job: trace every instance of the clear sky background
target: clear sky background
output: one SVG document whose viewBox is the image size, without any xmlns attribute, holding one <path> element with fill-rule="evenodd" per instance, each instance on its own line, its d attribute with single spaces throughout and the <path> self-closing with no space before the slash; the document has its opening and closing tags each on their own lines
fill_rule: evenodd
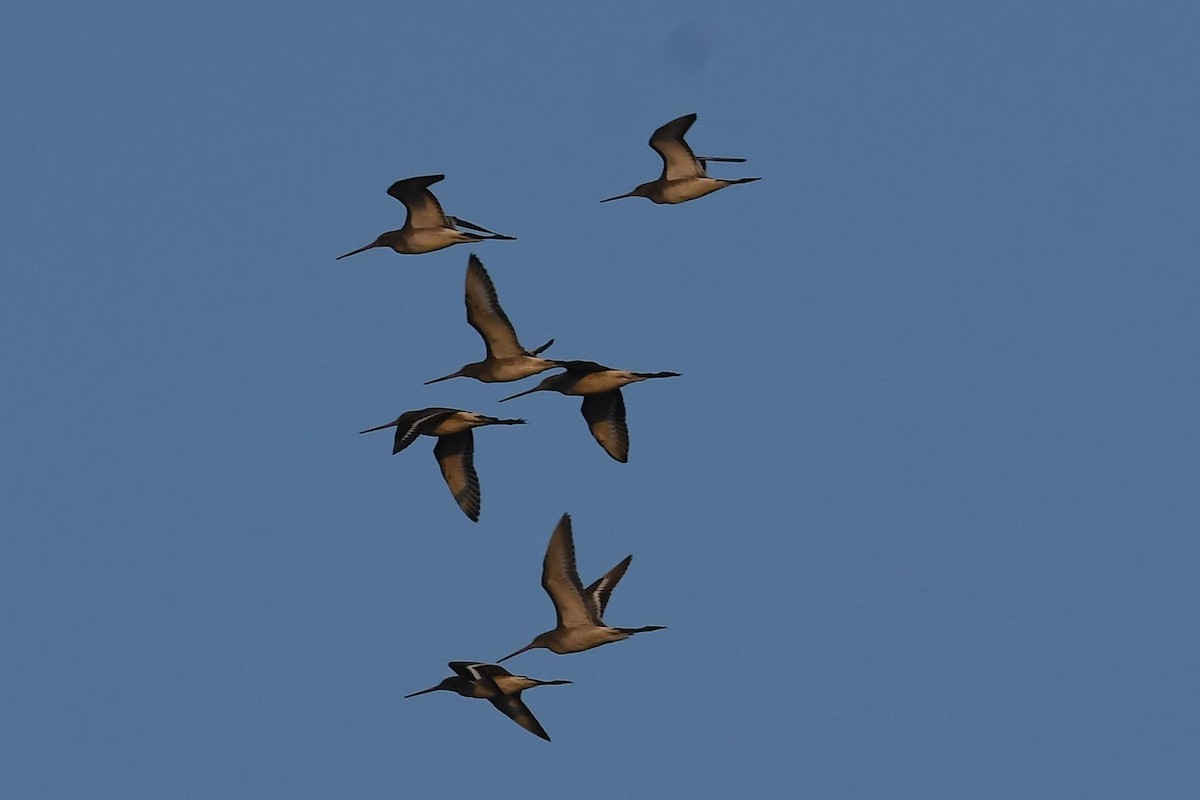
<svg viewBox="0 0 1200 800">
<path fill-rule="evenodd" d="M 5 424 L 0 459 L 0 796 L 8 798 L 915 798 L 1194 798 L 1200 795 L 1200 456 L 1198 452 L 1200 13 L 1193 3 L 612 3 L 581 10 L 556 3 L 324 4 L 46 3 L 10 7 L 1 33 L 0 408 Z M 555 741 L 538 741 L 484 703 L 445 693 L 401 699 L 448 676 L 448 660 L 500 658 L 555 621 L 538 581 L 545 543 L 562 512 L 572 513 L 583 581 L 635 554 L 605 616 L 611 624 L 669 629 L 570 657 L 535 651 L 508 663 L 518 673 L 575 681 L 524 696 Z M 631 463 L 612 462 L 590 438 L 574 399 L 543 393 L 497 406 L 496 399 L 533 384 L 421 383 L 483 356 L 463 313 L 462 283 L 469 252 L 483 259 L 526 345 L 557 338 L 551 355 L 684 376 L 628 387 Z M 475 526 L 453 505 L 425 439 L 393 458 L 388 434 L 356 435 L 407 410 L 439 404 L 530 420 L 524 428 L 486 428 L 475 435 L 484 514 Z M 334 257 L 402 224 L 403 208 L 384 193 L 396 178 L 439 172 L 446 211 L 519 238 L 413 257 L 377 250 L 335 263 Z M 764 178 L 681 206 L 596 202 L 658 176 L 659 160 L 645 143 L 656 126 L 690 111 L 700 115 L 688 138 L 698 153 L 748 158 L 712 173 Z"/>
</svg>

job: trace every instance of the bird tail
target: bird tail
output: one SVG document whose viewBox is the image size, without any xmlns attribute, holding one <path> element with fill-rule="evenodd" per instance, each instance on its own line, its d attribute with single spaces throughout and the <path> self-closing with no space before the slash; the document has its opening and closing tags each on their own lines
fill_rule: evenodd
<svg viewBox="0 0 1200 800">
<path fill-rule="evenodd" d="M 631 635 L 643 632 L 647 632 L 665 629 L 667 626 L 643 626 L 645 627 L 633 628 L 616 628 L 619 632 Z"/>
</svg>

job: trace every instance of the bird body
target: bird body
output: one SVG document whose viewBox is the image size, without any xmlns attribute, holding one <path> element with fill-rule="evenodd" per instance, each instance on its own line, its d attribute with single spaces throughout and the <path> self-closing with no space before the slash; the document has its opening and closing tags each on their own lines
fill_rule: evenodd
<svg viewBox="0 0 1200 800">
<path fill-rule="evenodd" d="M 663 170 L 659 179 L 641 184 L 630 192 L 601 200 L 603 202 L 630 197 L 644 197 L 657 204 L 677 204 L 701 197 L 728 186 L 760 180 L 756 177 L 733 179 L 714 178 L 707 175 L 706 166 L 708 161 L 719 162 L 740 163 L 746 160 L 741 158 L 715 157 L 696 157 L 683 137 L 698 116 L 692 113 L 668 122 L 655 131 L 649 141 L 649 146 L 657 152 L 663 161 Z"/>
<path fill-rule="evenodd" d="M 405 699 L 440 690 L 451 691 L 464 697 L 489 700 L 495 707 L 523 728 L 548 741 L 551 739 L 520 697 L 522 691 L 536 686 L 568 684 L 572 681 L 562 680 L 544 681 L 510 673 L 500 665 L 477 662 L 450 662 L 449 666 L 456 674 L 444 679 L 436 686 L 406 695 Z"/>
<path fill-rule="evenodd" d="M 465 302 L 468 322 L 483 339 L 486 349 L 486 360 L 466 364 L 456 372 L 425 382 L 429 384 L 457 377 L 470 377 L 488 383 L 520 380 L 557 366 L 560 362 L 537 357 L 553 343 L 553 339 L 532 351 L 525 350 L 520 343 L 515 330 L 500 304 L 493 282 L 478 258 L 473 253 L 469 258 L 465 286 Z"/>
<path fill-rule="evenodd" d="M 473 521 L 478 521 L 481 507 L 481 500 L 478 477 L 473 462 L 473 428 L 499 424 L 507 425 L 524 424 L 524 419 L 503 419 L 456 409 L 435 407 L 405 412 L 394 421 L 361 431 L 365 433 L 396 427 L 393 454 L 401 452 L 422 434 L 439 438 L 434 450 L 444 479 L 463 512 Z"/>
<path fill-rule="evenodd" d="M 677 377 L 680 373 L 670 372 L 642 373 L 613 369 L 591 361 L 560 361 L 556 365 L 564 367 L 565 371 L 545 378 L 536 387 L 502 399 L 502 402 L 539 391 L 554 391 L 565 395 L 584 396 L 581 411 L 594 438 L 611 457 L 623 463 L 627 462 L 629 446 L 626 412 L 621 387 L 629 384 L 655 378 Z"/>
<path fill-rule="evenodd" d="M 646 626 L 638 628 L 617 628 L 606 625 L 602 618 L 611 593 L 630 565 L 633 555 L 628 556 L 585 590 L 582 586 L 576 567 L 571 518 L 564 513 L 551 536 L 543 562 L 542 585 L 556 607 L 557 621 L 556 628 L 537 635 L 530 644 L 501 659 L 498 663 L 532 649 L 545 648 L 557 654 L 575 653 L 625 639 L 637 633 L 663 629 L 663 626 Z"/>
<path fill-rule="evenodd" d="M 455 244 L 482 241 L 488 239 L 512 240 L 516 237 L 499 234 L 462 219 L 446 215 L 438 201 L 428 187 L 444 179 L 444 174 L 404 178 L 392 184 L 387 193 L 404 204 L 407 210 L 406 222 L 402 228 L 380 234 L 372 243 L 337 257 L 337 260 L 378 247 L 387 247 L 400 254 L 424 254 L 445 248 Z M 473 233 L 460 230 L 460 226 L 479 232 Z"/>
</svg>

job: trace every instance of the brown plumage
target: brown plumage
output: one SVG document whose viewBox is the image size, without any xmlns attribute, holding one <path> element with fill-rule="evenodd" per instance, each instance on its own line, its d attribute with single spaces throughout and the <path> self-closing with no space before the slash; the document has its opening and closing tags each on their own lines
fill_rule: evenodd
<svg viewBox="0 0 1200 800">
<path fill-rule="evenodd" d="M 566 680 L 545 681 L 512 674 L 499 665 L 479 662 L 450 662 L 449 666 L 456 674 L 443 680 L 436 686 L 406 695 L 405 699 L 440 690 L 451 691 L 468 698 L 486 699 L 499 710 L 523 728 L 546 741 L 550 741 L 550 737 L 520 697 L 522 691 L 537 686 L 571 684 Z"/>
<path fill-rule="evenodd" d="M 543 562 L 542 585 L 555 606 L 557 619 L 556 628 L 537 635 L 530 644 L 501 659 L 498 663 L 532 649 L 545 648 L 557 654 L 579 652 L 627 638 L 637 633 L 660 630 L 665 626 L 646 626 L 638 628 L 615 628 L 607 626 L 602 618 L 612 591 L 624 575 L 632 560 L 632 554 L 625 558 L 585 590 L 582 586 L 576 566 L 571 520 L 569 514 L 564 514 L 551 536 Z"/>
<path fill-rule="evenodd" d="M 744 158 L 716 157 L 696 157 L 683 137 L 698 117 L 693 113 L 675 119 L 656 129 L 649 141 L 649 146 L 657 152 L 663 161 L 663 170 L 659 179 L 641 184 L 628 193 L 606 198 L 602 202 L 631 197 L 644 197 L 657 204 L 675 204 L 698 198 L 731 185 L 753 182 L 761 179 L 757 177 L 733 179 L 710 178 L 706 172 L 707 161 L 737 163 L 745 162 Z"/>
<path fill-rule="evenodd" d="M 617 370 L 591 361 L 564 361 L 556 363 L 566 371 L 545 378 L 536 387 L 502 399 L 502 402 L 539 391 L 554 391 L 565 395 L 584 396 L 581 411 L 594 438 L 611 457 L 623 463 L 628 462 L 629 442 L 625 406 L 620 387 L 649 379 L 680 376 L 675 372 L 640 373 Z"/>
<path fill-rule="evenodd" d="M 406 412 L 391 422 L 360 431 L 364 433 L 395 427 L 393 454 L 401 452 L 421 435 L 438 437 L 434 452 L 444 479 L 463 512 L 473 521 L 478 521 L 481 505 L 479 482 L 473 462 L 474 447 L 472 429 L 488 425 L 513 425 L 526 423 L 524 419 L 503 419 L 457 409 L 433 407 Z"/>
<path fill-rule="evenodd" d="M 442 174 L 407 178 L 394 182 L 387 191 L 388 195 L 404 204 L 408 213 L 403 228 L 380 234 L 372 243 L 339 256 L 336 261 L 374 248 L 385 247 L 401 254 L 421 254 L 436 251 L 458 243 L 477 242 L 489 239 L 512 240 L 516 237 L 499 234 L 462 219 L 446 215 L 438 201 L 428 187 L 444 179 Z M 470 233 L 459 230 L 460 226 L 479 232 Z"/>
</svg>

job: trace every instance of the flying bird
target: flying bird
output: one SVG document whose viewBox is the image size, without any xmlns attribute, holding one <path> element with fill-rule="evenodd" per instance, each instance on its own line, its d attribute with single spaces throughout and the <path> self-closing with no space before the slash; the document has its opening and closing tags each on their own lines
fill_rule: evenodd
<svg viewBox="0 0 1200 800">
<path fill-rule="evenodd" d="M 443 174 L 407 178 L 397 181 L 387 189 L 387 194 L 403 203 L 407 210 L 407 216 L 403 228 L 380 234 L 372 243 L 337 257 L 336 261 L 376 247 L 387 247 L 401 254 L 422 254 L 436 251 L 455 244 L 493 239 L 514 241 L 515 237 L 499 234 L 460 218 L 446 215 L 436 197 L 427 188 L 445 178 Z M 471 233 L 459 230 L 460 226 L 479 233 Z"/>
<path fill-rule="evenodd" d="M 451 691 L 468 698 L 487 699 L 499 710 L 523 728 L 546 741 L 551 741 L 549 736 L 520 697 L 522 691 L 537 686 L 571 684 L 566 680 L 543 681 L 523 676 L 513 675 L 500 665 L 475 662 L 450 662 L 449 666 L 456 674 L 443 680 L 436 686 L 406 695 L 405 699 L 440 690 Z"/>
<path fill-rule="evenodd" d="M 637 628 L 612 628 L 604 623 L 602 617 L 611 594 L 631 563 L 632 555 L 628 556 L 585 590 L 582 586 L 576 564 L 570 514 L 564 514 L 551 536 L 543 562 L 542 585 L 555 606 L 557 617 L 557 628 L 537 635 L 530 644 L 499 660 L 501 662 L 531 649 L 546 648 L 557 654 L 575 653 L 627 638 L 637 633 L 664 629 L 664 626 L 648 626 Z"/>
<path fill-rule="evenodd" d="M 396 427 L 393 454 L 403 451 L 421 434 L 438 437 L 433 452 L 438 461 L 443 477 L 460 508 L 474 522 L 478 521 L 481 505 L 479 482 L 473 462 L 473 428 L 499 424 L 508 425 L 525 424 L 524 419 L 501 419 L 472 412 L 448 408 L 428 408 L 405 412 L 392 422 L 360 431 L 366 433 Z"/>
<path fill-rule="evenodd" d="M 493 283 L 488 273 L 478 258 L 473 254 L 469 257 L 465 285 L 465 298 L 467 321 L 479 333 L 486 347 L 486 360 L 467 364 L 455 372 L 426 382 L 426 385 L 458 377 L 471 377 L 484 382 L 505 382 L 519 380 L 552 368 L 561 362 L 536 357 L 554 343 L 554 338 L 532 351 L 525 350 L 520 343 L 515 330 L 501 306 Z"/>
<path fill-rule="evenodd" d="M 629 442 L 624 401 L 620 387 L 643 380 L 680 376 L 675 372 L 642 373 L 617 370 L 591 361 L 564 361 L 556 363 L 566 371 L 545 378 L 536 387 L 505 398 L 501 402 L 539 391 L 555 391 L 565 395 L 583 396 L 581 411 L 594 438 L 611 457 L 622 463 L 628 462 Z"/>
<path fill-rule="evenodd" d="M 649 146 L 657 152 L 663 161 L 662 175 L 656 180 L 641 184 L 628 193 L 606 198 L 602 202 L 631 197 L 645 197 L 657 204 L 677 204 L 701 197 L 731 185 L 758 181 L 758 177 L 723 179 L 709 177 L 706 172 L 707 162 L 742 163 L 744 158 L 716 157 L 696 157 L 683 137 L 698 117 L 693 113 L 668 122 L 655 131 L 649 141 Z"/>
</svg>

